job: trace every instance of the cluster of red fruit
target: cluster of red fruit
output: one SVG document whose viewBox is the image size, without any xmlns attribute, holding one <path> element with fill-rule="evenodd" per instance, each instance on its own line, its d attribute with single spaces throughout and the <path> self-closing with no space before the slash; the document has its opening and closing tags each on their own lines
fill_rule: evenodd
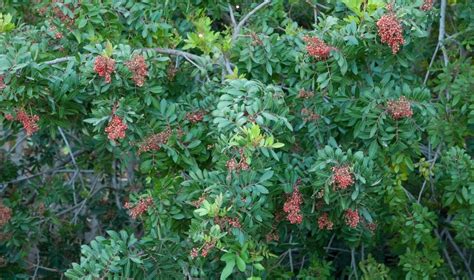
<svg viewBox="0 0 474 280">
<path fill-rule="evenodd" d="M 297 97 L 303 99 L 308 99 L 314 97 L 314 92 L 305 90 L 306 89 L 301 89 L 299 92 Z"/>
<path fill-rule="evenodd" d="M 434 0 L 424 0 L 424 1 L 421 7 L 421 10 L 426 11 L 428 11 L 432 9 L 433 8 Z"/>
<path fill-rule="evenodd" d="M 388 11 L 390 12 L 384 15 L 377 21 L 378 33 L 381 38 L 381 43 L 385 43 L 391 47 L 393 55 L 399 52 L 400 46 L 404 44 L 403 31 L 401 23 L 392 11 Z"/>
<path fill-rule="evenodd" d="M 325 60 L 329 57 L 330 53 L 330 51 L 336 49 L 333 47 L 328 45 L 323 41 L 316 37 L 312 37 L 306 36 L 302 39 L 307 43 L 306 49 L 309 55 L 313 57 L 318 60 Z"/>
<path fill-rule="evenodd" d="M 239 220 L 237 217 L 233 218 L 227 217 L 215 217 L 214 220 L 214 224 L 219 225 L 219 226 L 221 229 L 222 230 L 226 230 L 228 231 L 233 228 L 241 228 L 241 225 Z"/>
<path fill-rule="evenodd" d="M 111 120 L 108 125 L 105 129 L 105 131 L 108 135 L 108 139 L 114 141 L 117 139 L 121 139 L 125 138 L 125 133 L 128 128 L 128 126 L 124 123 L 123 122 L 121 118 L 116 115 L 113 115 Z"/>
<path fill-rule="evenodd" d="M 0 91 L 6 88 L 6 84 L 4 82 L 4 76 L 2 75 L 0 75 Z"/>
<path fill-rule="evenodd" d="M 191 203 L 194 207 L 199 208 L 202 204 L 206 198 L 206 196 L 204 195 L 200 196 L 202 197 L 198 197 L 200 198 L 196 200 L 191 202 Z"/>
<path fill-rule="evenodd" d="M 319 229 L 324 230 L 322 229 L 332 230 L 334 225 L 332 221 L 329 218 L 327 213 L 323 213 L 318 219 L 318 225 Z"/>
<path fill-rule="evenodd" d="M 132 73 L 133 75 L 132 79 L 138 87 L 142 87 L 144 84 L 146 77 L 148 74 L 148 68 L 146 63 L 145 62 L 145 58 L 141 55 L 134 55 L 134 57 L 129 61 L 125 63 L 125 64 Z"/>
<path fill-rule="evenodd" d="M 302 216 L 300 207 L 303 202 L 302 196 L 300 192 L 298 186 L 298 182 L 294 187 L 293 193 L 288 198 L 284 204 L 283 209 L 284 212 L 287 213 L 287 217 L 288 221 L 292 224 L 301 224 L 302 222 L 303 216 Z"/>
<path fill-rule="evenodd" d="M 356 228 L 359 223 L 360 219 L 360 218 L 357 208 L 356 210 L 348 209 L 347 209 L 345 213 L 345 221 L 348 226 L 352 228 Z"/>
<path fill-rule="evenodd" d="M 11 212 L 12 212 L 10 208 L 5 206 L 1 204 L 0 205 L 0 227 L 5 225 L 11 218 Z"/>
<path fill-rule="evenodd" d="M 205 113 L 202 111 L 198 111 L 196 112 L 189 112 L 187 113 L 185 118 L 190 122 L 194 124 L 195 123 L 201 122 L 203 120 Z"/>
<path fill-rule="evenodd" d="M 37 115 L 28 115 L 23 109 L 19 109 L 16 114 L 16 120 L 15 118 L 14 116 L 10 114 L 6 114 L 5 117 L 7 120 L 12 121 L 17 120 L 17 121 L 21 122 L 26 132 L 27 136 L 31 136 L 32 135 L 37 131 L 39 130 L 39 127 L 37 123 L 39 120 L 39 116 Z"/>
<path fill-rule="evenodd" d="M 106 83 L 110 83 L 111 81 L 111 75 L 115 69 L 115 60 L 111 58 L 104 56 L 99 56 L 95 58 L 94 66 L 94 70 L 100 77 L 104 77 Z"/>
<path fill-rule="evenodd" d="M 332 177 L 332 181 L 335 185 L 336 190 L 337 189 L 346 189 L 353 184 L 354 184 L 354 179 L 349 167 L 350 166 L 340 166 L 336 167 L 332 168 L 333 173 Z"/>
<path fill-rule="evenodd" d="M 56 18 L 57 18 L 62 22 L 69 27 L 73 25 L 75 21 L 75 19 L 66 14 L 60 9 L 58 5 L 55 5 L 53 9 L 53 13 L 55 17 Z M 60 0 L 53 0 L 52 3 L 59 3 L 63 5 L 66 8 L 70 10 L 74 13 L 74 7 L 68 4 L 64 4 L 64 1 Z"/>
<path fill-rule="evenodd" d="M 208 253 L 215 247 L 216 242 L 214 241 L 209 241 L 211 242 L 206 242 L 201 250 L 201 256 L 203 257 L 207 257 Z M 190 253 L 191 258 L 195 258 L 198 257 L 199 253 L 199 249 L 197 248 L 192 248 L 191 252 Z"/>
<path fill-rule="evenodd" d="M 148 198 L 144 198 L 140 199 L 138 203 L 134 206 L 131 203 L 127 202 L 125 203 L 124 207 L 130 211 L 130 216 L 134 219 L 135 219 L 140 216 L 145 212 L 147 211 L 149 207 L 153 205 L 153 199 L 150 197 L 146 197 Z"/>
<path fill-rule="evenodd" d="M 387 104 L 387 109 L 392 118 L 396 120 L 403 118 L 408 118 L 412 117 L 413 113 L 410 102 L 405 98 L 407 97 L 402 96 L 396 101 L 388 101 Z"/>
<path fill-rule="evenodd" d="M 230 172 L 234 171 L 239 172 L 242 170 L 248 170 L 250 167 L 248 163 L 247 164 L 247 159 L 244 153 L 244 151 L 245 150 L 241 149 L 239 151 L 240 156 L 240 160 L 237 162 L 238 161 L 234 158 L 229 159 L 226 163 L 226 166 L 229 172 Z"/>
<path fill-rule="evenodd" d="M 302 116 L 304 121 L 306 122 L 315 121 L 320 119 L 320 115 L 306 108 L 304 108 L 301 110 L 301 114 Z"/>
<path fill-rule="evenodd" d="M 150 151 L 156 151 L 160 150 L 161 146 L 167 143 L 172 133 L 172 129 L 168 128 L 167 129 L 159 133 L 148 136 L 140 146 L 138 151 L 138 155 L 139 154 Z"/>
</svg>

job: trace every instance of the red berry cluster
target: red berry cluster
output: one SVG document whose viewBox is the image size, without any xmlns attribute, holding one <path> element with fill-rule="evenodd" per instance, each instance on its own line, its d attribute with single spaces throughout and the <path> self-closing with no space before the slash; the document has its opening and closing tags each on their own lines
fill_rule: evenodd
<svg viewBox="0 0 474 280">
<path fill-rule="evenodd" d="M 116 115 L 113 115 L 113 116 L 107 127 L 106 126 L 105 131 L 108 135 L 108 139 L 113 140 L 125 138 L 125 131 L 127 130 L 128 126 L 124 123 L 123 122 L 121 118 Z"/>
<path fill-rule="evenodd" d="M 303 99 L 308 99 L 314 97 L 314 92 L 310 91 L 306 91 L 305 89 L 301 89 L 299 92 L 297 97 Z"/>
<path fill-rule="evenodd" d="M 39 120 L 39 116 L 37 115 L 29 115 L 23 110 L 21 109 L 17 111 L 16 120 L 20 121 L 22 124 L 26 132 L 27 136 L 31 136 L 32 135 L 37 131 L 38 131 L 39 127 L 37 123 Z"/>
<path fill-rule="evenodd" d="M 263 44 L 263 42 L 255 32 L 251 32 L 250 35 L 250 36 L 252 40 L 252 45 L 255 46 L 262 46 Z"/>
<path fill-rule="evenodd" d="M 432 9 L 434 4 L 434 0 L 424 0 L 424 1 L 421 7 L 421 10 L 426 11 L 428 11 Z"/>
<path fill-rule="evenodd" d="M 302 222 L 303 216 L 302 216 L 300 207 L 303 202 L 302 196 L 297 185 L 294 185 L 294 190 L 291 196 L 289 196 L 287 200 L 284 204 L 283 209 L 284 212 L 287 213 L 287 217 L 288 221 L 292 224 L 301 224 Z"/>
<path fill-rule="evenodd" d="M 11 218 L 11 212 L 12 212 L 10 208 L 5 206 L 1 204 L 0 205 L 0 227 L 6 224 Z"/>
<path fill-rule="evenodd" d="M 239 172 L 242 170 L 248 170 L 250 167 L 247 162 L 247 158 L 244 154 L 243 148 L 239 150 L 240 155 L 240 159 L 237 163 L 237 160 L 234 158 L 229 159 L 226 163 L 226 166 L 229 172 L 230 172 L 234 171 Z"/>
<path fill-rule="evenodd" d="M 128 202 L 126 202 L 124 206 L 125 208 L 130 210 L 130 216 L 134 219 L 135 219 L 140 216 L 145 212 L 147 211 L 149 207 L 153 205 L 153 199 L 150 197 L 146 197 L 148 198 L 144 198 L 140 199 L 138 203 L 134 206 Z"/>
<path fill-rule="evenodd" d="M 332 230 L 334 225 L 332 221 L 329 218 L 327 213 L 323 213 L 318 219 L 318 225 L 319 229 L 324 230 L 322 229 Z"/>
<path fill-rule="evenodd" d="M 176 74 L 178 70 L 178 69 L 173 62 L 170 62 L 167 68 L 167 77 L 169 81 L 173 80 L 176 75 Z"/>
<path fill-rule="evenodd" d="M 404 44 L 403 31 L 402 26 L 400 22 L 393 12 L 388 12 L 390 13 L 384 15 L 377 21 L 378 33 L 381 38 L 381 42 L 389 45 L 392 49 L 392 53 L 395 54 L 400 50 L 400 46 Z"/>
<path fill-rule="evenodd" d="M 145 58 L 141 55 L 134 55 L 132 59 L 129 61 L 125 63 L 125 64 L 132 73 L 133 75 L 132 79 L 138 87 L 142 87 L 144 84 L 146 77 L 148 74 L 148 67 L 145 61 Z"/>
<path fill-rule="evenodd" d="M 325 60 L 329 57 L 330 53 L 330 51 L 336 49 L 333 47 L 328 45 L 323 41 L 316 37 L 312 37 L 306 36 L 302 39 L 307 43 L 306 49 L 309 55 L 317 59 L 318 60 Z"/>
<path fill-rule="evenodd" d="M 277 232 L 272 231 L 267 234 L 266 235 L 265 237 L 267 242 L 275 241 L 279 241 L 279 234 L 275 233 Z"/>
<path fill-rule="evenodd" d="M 6 113 L 5 115 L 5 119 L 9 121 L 13 121 L 14 119 L 13 115 L 9 113 Z"/>
<path fill-rule="evenodd" d="M 55 5 L 54 9 L 53 7 L 53 11 L 55 18 L 57 18 L 62 22 L 68 26 L 72 26 L 74 24 L 75 20 L 66 14 L 62 12 L 62 10 L 58 7 L 60 6 Z M 68 4 L 65 4 L 64 3 L 64 1 L 58 0 L 53 0 L 52 3 L 58 3 L 64 4 L 64 5 L 67 8 L 73 12 L 74 12 L 74 7 Z"/>
<path fill-rule="evenodd" d="M 206 196 L 204 195 L 200 196 L 202 197 L 198 197 L 200 198 L 196 200 L 191 202 L 191 203 L 194 207 L 199 208 L 202 204 L 206 198 Z"/>
<path fill-rule="evenodd" d="M 373 223 L 368 223 L 367 227 L 371 232 L 375 232 L 376 228 L 377 228 L 377 224 Z"/>
<path fill-rule="evenodd" d="M 332 180 L 335 185 L 336 190 L 337 189 L 346 189 L 353 184 L 354 184 L 354 179 L 349 167 L 347 166 L 339 166 L 337 167 L 333 167 L 332 170 L 333 171 Z"/>
<path fill-rule="evenodd" d="M 202 111 L 198 111 L 196 112 L 189 112 L 187 113 L 185 118 L 190 122 L 194 124 L 195 123 L 201 122 L 203 120 L 205 113 Z"/>
<path fill-rule="evenodd" d="M 199 249 L 197 248 L 192 248 L 190 254 L 191 258 L 193 258 L 193 259 L 197 257 L 198 257 L 199 253 Z"/>
<path fill-rule="evenodd" d="M 356 228 L 359 223 L 360 219 L 360 218 L 357 208 L 356 210 L 348 209 L 347 208 L 345 215 L 345 221 L 348 226 L 352 228 Z"/>
<path fill-rule="evenodd" d="M 241 225 L 239 220 L 237 217 L 233 218 L 227 217 L 215 217 L 214 220 L 214 224 L 219 225 L 219 226 L 221 229 L 222 230 L 226 230 L 228 231 L 233 228 L 241 228 Z"/>
<path fill-rule="evenodd" d="M 396 101 L 388 101 L 387 104 L 387 109 L 392 118 L 396 120 L 403 118 L 408 118 L 412 117 L 413 113 L 410 103 L 406 98 L 406 97 L 402 96 Z"/>
<path fill-rule="evenodd" d="M 139 154 L 150 151 L 156 151 L 160 150 L 161 146 L 167 143 L 172 133 L 171 129 L 169 128 L 159 133 L 155 134 L 154 134 L 146 138 L 139 148 L 138 153 Z"/>
<path fill-rule="evenodd" d="M 306 122 L 315 121 L 320 119 L 320 115 L 306 108 L 304 108 L 301 110 L 301 114 L 302 116 L 304 121 Z"/>
<path fill-rule="evenodd" d="M 6 88 L 6 84 L 4 82 L 4 76 L 2 75 L 0 75 L 0 91 Z"/>
<path fill-rule="evenodd" d="M 201 256 L 203 257 L 207 257 L 208 253 L 215 247 L 215 241 L 211 241 L 213 242 L 206 242 L 204 245 L 204 246 L 201 251 Z"/>
<path fill-rule="evenodd" d="M 111 75 L 114 71 L 115 69 L 115 60 L 111 58 L 104 56 L 99 56 L 95 58 L 94 67 L 94 71 L 101 77 L 105 77 L 106 84 L 111 82 Z"/>
</svg>

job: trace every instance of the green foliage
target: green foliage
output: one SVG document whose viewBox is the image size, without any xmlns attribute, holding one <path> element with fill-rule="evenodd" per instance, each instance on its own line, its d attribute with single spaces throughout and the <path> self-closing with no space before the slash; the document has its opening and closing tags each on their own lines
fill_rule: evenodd
<svg viewBox="0 0 474 280">
<path fill-rule="evenodd" d="M 0 233 L 0 279 L 15 279 L 181 279 L 469 279 L 473 277 L 474 193 L 473 128 L 474 124 L 473 1 L 462 1 L 436 2 L 431 10 L 420 9 L 425 1 L 387 1 L 378 0 L 310 1 L 129 0 L 105 1 L 26 1 L 0 0 Z M 400 21 L 403 42 L 397 54 L 379 37 L 379 19 L 390 12 Z"/>
</svg>

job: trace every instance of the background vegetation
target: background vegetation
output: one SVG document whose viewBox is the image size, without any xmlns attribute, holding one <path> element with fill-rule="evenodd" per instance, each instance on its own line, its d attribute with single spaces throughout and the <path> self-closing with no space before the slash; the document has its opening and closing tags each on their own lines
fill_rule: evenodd
<svg viewBox="0 0 474 280">
<path fill-rule="evenodd" d="M 180 0 L 91 0 L 37 1 L 2 0 L 0 10 L 0 279 L 11 279 L 271 279 L 474 279 L 474 166 L 473 155 L 474 95 L 474 65 L 472 59 L 474 39 L 474 1 L 465 0 L 399 0 L 388 3 L 383 0 L 266 0 L 262 1 Z"/>
</svg>

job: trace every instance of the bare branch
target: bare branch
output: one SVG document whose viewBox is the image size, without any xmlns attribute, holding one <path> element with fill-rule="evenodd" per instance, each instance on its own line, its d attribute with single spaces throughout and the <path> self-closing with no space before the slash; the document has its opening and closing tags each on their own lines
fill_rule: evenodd
<svg viewBox="0 0 474 280">
<path fill-rule="evenodd" d="M 439 25 L 440 25 L 439 29 L 438 42 L 440 45 L 443 54 L 444 64 L 446 66 L 447 66 L 449 61 L 446 49 L 444 46 L 444 41 L 446 32 L 445 29 L 446 15 L 446 11 L 447 1 L 445 0 L 441 0 L 440 9 L 440 21 Z"/>
<path fill-rule="evenodd" d="M 471 266 L 457 244 L 456 244 L 451 235 L 449 231 L 446 231 L 447 240 L 449 241 L 455 250 L 461 258 L 465 266 L 470 279 L 474 279 L 474 276 L 472 271 Z"/>
<path fill-rule="evenodd" d="M 228 3 L 228 6 L 230 15 L 231 21 L 233 25 L 233 28 L 236 28 L 237 24 L 234 16 L 233 9 L 230 3 Z"/>
<path fill-rule="evenodd" d="M 255 8 L 242 18 L 242 19 L 237 25 L 234 30 L 232 37 L 232 43 L 235 42 L 235 41 L 240 33 L 241 28 L 243 27 L 250 17 L 263 8 L 267 5 L 271 3 L 271 0 L 264 0 L 262 3 L 255 7 Z"/>
<path fill-rule="evenodd" d="M 178 50 L 165 48 L 146 48 L 141 50 L 150 50 L 154 51 L 158 53 L 174 56 L 181 56 L 194 61 L 202 59 L 201 58 L 201 57 L 190 53 Z M 58 64 L 76 59 L 72 56 L 66 56 L 68 57 L 64 57 L 58 58 L 40 63 L 40 65 L 51 65 Z"/>
</svg>

